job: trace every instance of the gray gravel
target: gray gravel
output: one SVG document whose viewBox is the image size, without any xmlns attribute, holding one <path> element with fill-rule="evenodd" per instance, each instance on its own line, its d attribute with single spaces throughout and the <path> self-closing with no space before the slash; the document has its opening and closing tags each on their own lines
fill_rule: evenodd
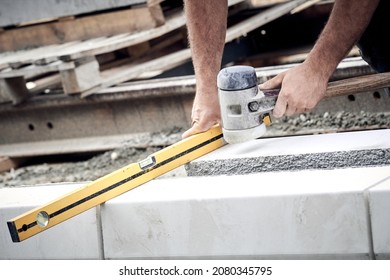
<svg viewBox="0 0 390 280">
<path fill-rule="evenodd" d="M 341 111 L 341 112 L 332 113 L 326 112 L 324 114 L 308 113 L 301 114 L 295 117 L 283 117 L 279 119 L 274 119 L 272 125 L 268 128 L 268 132 L 267 136 L 289 135 L 311 133 L 323 133 L 339 131 L 356 130 L 361 130 L 385 128 L 390 128 L 390 113 L 386 112 L 370 113 L 362 111 L 359 113 L 354 113 Z"/>
<path fill-rule="evenodd" d="M 103 153 L 85 161 L 79 162 L 48 164 L 42 164 L 23 167 L 0 174 L 0 187 L 16 187 L 20 186 L 64 182 L 82 182 L 94 180 L 129 164 L 139 161 L 162 148 L 152 147 L 142 149 L 125 146 L 126 147 Z M 362 130 L 384 128 L 390 128 L 390 113 L 367 113 L 363 111 L 359 113 L 341 112 L 332 113 L 326 112 L 323 114 L 307 113 L 292 117 L 284 117 L 280 119 L 274 119 L 272 124 L 269 128 L 265 137 L 305 134 L 322 133 L 329 133 L 338 131 L 353 130 Z M 166 135 L 170 142 L 175 142 L 181 140 L 181 133 L 185 130 L 176 128 Z M 160 177 L 186 176 L 184 167 L 181 167 Z M 161 132 L 151 136 L 161 137 Z"/>
</svg>

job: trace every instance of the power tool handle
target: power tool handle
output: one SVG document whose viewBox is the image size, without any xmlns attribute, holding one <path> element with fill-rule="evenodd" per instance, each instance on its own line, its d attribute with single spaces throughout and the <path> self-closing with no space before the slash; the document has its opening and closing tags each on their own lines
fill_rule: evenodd
<svg viewBox="0 0 390 280">
<path fill-rule="evenodd" d="M 332 97 L 364 92 L 378 90 L 383 88 L 390 87 L 390 71 L 385 73 L 374 74 L 368 75 L 355 77 L 336 81 L 328 83 L 328 87 L 326 91 L 325 97 Z"/>
<path fill-rule="evenodd" d="M 346 95 L 364 92 L 378 90 L 383 88 L 390 87 L 390 72 L 386 72 L 384 73 L 372 74 L 334 81 L 329 83 L 326 91 L 325 96 L 327 98 Z M 263 92 L 266 97 L 277 97 L 281 89 L 264 89 Z"/>
</svg>

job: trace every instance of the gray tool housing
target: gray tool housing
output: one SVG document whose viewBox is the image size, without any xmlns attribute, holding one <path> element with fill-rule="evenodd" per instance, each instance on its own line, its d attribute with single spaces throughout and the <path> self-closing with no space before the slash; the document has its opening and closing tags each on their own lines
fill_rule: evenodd
<svg viewBox="0 0 390 280">
<path fill-rule="evenodd" d="M 258 89 L 257 78 L 256 73 L 254 68 L 249 66 L 233 66 L 224 68 L 220 71 L 217 78 L 218 94 L 221 112 L 222 125 L 222 129 L 225 141 L 229 143 L 238 143 L 258 138 L 264 135 L 266 131 L 266 127 L 263 121 L 263 115 L 265 112 L 260 108 L 261 101 L 264 97 L 263 92 Z"/>
</svg>

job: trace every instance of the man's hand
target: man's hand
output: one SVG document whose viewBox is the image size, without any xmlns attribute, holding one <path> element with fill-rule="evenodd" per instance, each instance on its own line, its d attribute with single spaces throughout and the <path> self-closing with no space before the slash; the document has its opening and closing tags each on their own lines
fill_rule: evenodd
<svg viewBox="0 0 390 280">
<path fill-rule="evenodd" d="M 343 0 L 336 0 L 327 23 L 309 54 L 304 63 L 285 72 L 278 75 L 260 86 L 260 89 L 281 88 L 281 90 L 273 113 L 275 117 L 290 116 L 296 113 L 311 111 L 324 96 L 329 79 L 339 63 L 345 56 L 359 38 L 367 26 L 380 0 L 361 0 L 357 1 Z"/>
<path fill-rule="evenodd" d="M 193 105 L 191 119 L 192 117 L 192 127 L 188 130 L 183 133 L 182 138 L 186 138 L 194 134 L 206 131 L 216 124 L 220 124 L 221 117 L 220 112 L 219 102 L 217 92 L 217 88 L 210 90 L 210 89 L 203 91 L 202 94 L 196 93 Z M 199 92 L 201 89 L 198 89 Z"/>
<path fill-rule="evenodd" d="M 282 117 L 283 115 L 290 116 L 299 113 L 307 112 L 312 110 L 325 95 L 327 87 L 328 78 L 322 75 L 310 67 L 303 63 L 278 75 L 259 86 L 260 90 L 279 88 L 281 89 L 275 107 L 273 111 L 273 115 L 278 118 Z"/>
</svg>

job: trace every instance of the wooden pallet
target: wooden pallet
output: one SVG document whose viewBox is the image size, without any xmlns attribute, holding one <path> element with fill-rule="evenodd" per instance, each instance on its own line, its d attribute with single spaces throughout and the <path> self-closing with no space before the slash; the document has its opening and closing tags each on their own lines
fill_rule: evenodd
<svg viewBox="0 0 390 280">
<path fill-rule="evenodd" d="M 179 32 L 174 32 L 185 26 L 185 19 L 182 10 L 165 19 L 163 24 L 147 30 L 130 33 L 124 33 L 112 36 L 104 36 L 82 41 L 74 41 L 62 44 L 49 45 L 31 50 L 0 55 L 0 65 L 3 69 L 0 73 L 0 102 L 1 100 L 1 91 L 10 97 L 14 104 L 18 104 L 27 98 L 32 91 L 25 86 L 26 81 L 52 73 L 50 77 L 45 76 L 43 84 L 52 83 L 60 83 L 65 94 L 81 93 L 82 98 L 97 92 L 102 89 L 133 79 L 143 79 L 155 76 L 167 70 L 191 60 L 191 50 L 185 46 L 177 48 L 174 42 L 186 40 L 185 35 Z M 296 8 L 307 2 L 307 0 L 294 0 L 274 6 L 230 27 L 227 32 L 226 42 L 230 42 L 267 23 L 290 12 Z M 108 54 L 126 48 L 147 44 L 153 39 L 158 40 L 162 35 L 167 37 L 152 46 L 147 46 L 147 53 L 134 59 L 128 58 L 116 61 L 109 67 L 102 67 L 97 60 L 99 55 Z M 242 0 L 229 1 L 229 5 L 234 5 L 243 2 Z"/>
<path fill-rule="evenodd" d="M 13 1 L 8 1 L 0 6 L 0 15 L 1 13 L 0 24 L 1 27 L 16 26 L 24 26 L 44 22 L 53 21 L 53 19 L 62 18 L 72 16 L 77 16 L 85 14 L 89 14 L 112 9 L 117 9 L 129 6 L 133 6 L 147 3 L 147 0 L 122 0 L 108 1 L 104 0 L 84 1 L 76 1 L 64 0 L 60 1 L 56 0 L 36 0 L 32 1 L 28 0 L 15 0 Z"/>
<path fill-rule="evenodd" d="M 58 73 L 65 93 L 68 94 L 83 92 L 101 83 L 99 64 L 96 56 L 137 45 L 152 39 L 163 35 L 177 28 L 184 26 L 185 22 L 182 11 L 170 18 L 162 25 L 142 31 L 123 33 L 112 36 L 103 36 L 82 41 L 74 41 L 62 44 L 55 44 L 24 51 L 20 51 L 0 54 L 0 88 L 4 95 L 8 95 L 16 105 L 25 99 L 28 95 L 29 90 L 25 87 L 23 88 L 27 81 L 37 77 L 51 73 Z M 52 79 L 58 82 L 58 77 Z M 20 85 L 15 88 L 15 84 Z"/>
<path fill-rule="evenodd" d="M 161 1 L 155 0 L 142 0 L 147 4 L 135 6 L 125 6 L 118 10 L 105 10 L 95 14 L 77 15 L 62 17 L 46 22 L 33 22 L 10 28 L 4 28 L 0 35 L 0 52 L 22 50 L 57 44 L 61 44 L 74 41 L 86 40 L 98 37 L 115 35 L 128 32 L 149 29 L 157 26 L 163 24 L 164 19 L 160 4 Z"/>
</svg>

